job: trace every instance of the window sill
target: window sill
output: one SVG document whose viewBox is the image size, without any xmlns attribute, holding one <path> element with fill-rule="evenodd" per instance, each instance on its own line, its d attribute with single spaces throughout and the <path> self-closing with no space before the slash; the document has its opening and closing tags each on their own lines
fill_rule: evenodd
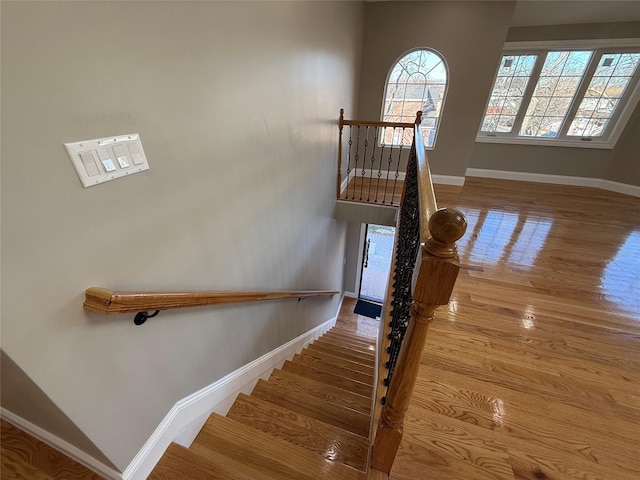
<svg viewBox="0 0 640 480">
<path fill-rule="evenodd" d="M 513 137 L 485 136 L 476 136 L 476 142 L 479 143 L 511 144 L 516 145 L 529 145 L 549 147 L 563 147 L 576 148 L 599 149 L 613 149 L 615 145 L 608 142 L 600 140 L 583 141 L 561 140 L 551 139 L 518 137 L 518 138 Z"/>
</svg>

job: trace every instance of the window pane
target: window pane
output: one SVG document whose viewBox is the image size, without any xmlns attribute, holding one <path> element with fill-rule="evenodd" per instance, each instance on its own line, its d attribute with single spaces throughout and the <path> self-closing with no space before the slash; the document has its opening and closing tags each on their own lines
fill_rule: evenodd
<svg viewBox="0 0 640 480">
<path fill-rule="evenodd" d="M 613 116 L 621 98 L 637 69 L 640 62 L 640 53 L 605 53 L 601 57 L 597 68 L 577 111 L 568 131 L 568 136 L 599 137 L 603 135 L 610 120 Z"/>
<path fill-rule="evenodd" d="M 554 51 L 547 54 L 542 70 L 529 104 L 519 134 L 521 136 L 551 137 L 556 138 L 573 98 L 591 57 L 592 51 Z"/>
<path fill-rule="evenodd" d="M 503 55 L 491 95 L 491 99 L 487 108 L 481 130 L 485 132 L 511 132 L 521 105 L 523 96 L 538 55 Z"/>
<path fill-rule="evenodd" d="M 391 70 L 385 93 L 384 109 L 382 117 L 382 121 L 407 122 L 414 122 L 417 111 L 421 110 L 423 114 L 423 126 L 426 131 L 424 144 L 428 147 L 432 147 L 435 136 L 435 131 L 442 107 L 442 102 L 446 92 L 447 79 L 446 68 L 442 58 L 435 53 L 427 50 L 419 50 L 410 53 L 399 60 Z M 393 138 L 394 144 L 399 144 L 399 139 Z"/>
</svg>

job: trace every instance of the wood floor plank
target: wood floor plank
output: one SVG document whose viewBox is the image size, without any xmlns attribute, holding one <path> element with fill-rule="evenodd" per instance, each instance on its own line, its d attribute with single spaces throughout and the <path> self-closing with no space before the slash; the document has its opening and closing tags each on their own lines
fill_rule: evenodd
<svg viewBox="0 0 640 480">
<path fill-rule="evenodd" d="M 54 480 L 54 479 L 37 468 L 23 460 L 18 454 L 9 450 L 3 449 L 0 455 L 0 477 L 6 480 Z"/>
<path fill-rule="evenodd" d="M 11 424 L 5 420 L 0 419 L 1 435 L 0 441 L 2 448 L 2 452 L 8 455 L 4 461 L 9 462 L 13 459 L 19 458 L 24 464 L 34 468 L 38 472 L 56 479 L 102 480 L 102 477 L 59 451 L 40 441 Z M 15 466 L 16 474 L 26 471 L 27 466 Z M 4 468 L 10 468 L 6 464 Z"/>
</svg>

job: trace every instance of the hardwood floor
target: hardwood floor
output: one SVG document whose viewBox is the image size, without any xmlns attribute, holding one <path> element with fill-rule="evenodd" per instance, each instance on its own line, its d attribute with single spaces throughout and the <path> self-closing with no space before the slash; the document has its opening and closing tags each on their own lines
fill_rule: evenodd
<svg viewBox="0 0 640 480">
<path fill-rule="evenodd" d="M 640 478 L 640 268 L 640 199 L 596 189 L 472 178 L 467 178 L 464 188 L 436 185 L 439 206 L 456 206 L 468 216 L 468 231 L 458 244 L 463 267 L 449 307 L 441 309 L 431 327 L 414 396 L 405 425 L 403 442 L 391 473 L 391 480 L 437 479 L 510 480 L 628 480 Z"/>
<path fill-rule="evenodd" d="M 1 429 L 1 462 L 0 477 L 4 480 L 59 480 L 77 479 L 94 480 L 100 480 L 101 477 L 63 454 L 27 434 L 3 419 L 0 421 Z"/>
</svg>

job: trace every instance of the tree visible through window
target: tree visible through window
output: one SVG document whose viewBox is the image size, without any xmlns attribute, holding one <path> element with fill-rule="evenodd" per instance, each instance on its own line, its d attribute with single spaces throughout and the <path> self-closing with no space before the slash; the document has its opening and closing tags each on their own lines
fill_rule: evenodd
<svg viewBox="0 0 640 480">
<path fill-rule="evenodd" d="M 600 49 L 552 50 L 537 50 L 532 53 L 510 53 L 503 55 L 494 83 L 479 135 L 517 139 L 534 138 L 580 142 L 594 140 L 606 144 L 612 135 L 613 128 L 620 119 L 623 105 L 631 100 L 633 87 L 639 80 L 640 51 L 620 51 Z"/>
<path fill-rule="evenodd" d="M 447 87 L 447 70 L 443 58 L 433 51 L 422 49 L 410 52 L 395 63 L 390 72 L 385 91 L 382 116 L 382 120 L 388 122 L 414 122 L 418 110 L 423 111 L 422 120 L 423 134 L 426 148 L 433 148 L 435 140 Z M 383 142 L 387 144 L 410 146 L 412 138 L 405 138 L 388 128 L 383 138 Z"/>
</svg>

